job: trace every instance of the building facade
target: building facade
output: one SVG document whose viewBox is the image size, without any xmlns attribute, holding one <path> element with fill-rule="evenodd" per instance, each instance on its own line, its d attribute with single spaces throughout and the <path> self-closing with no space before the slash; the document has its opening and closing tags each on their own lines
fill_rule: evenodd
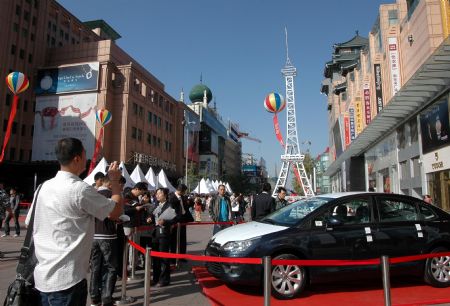
<svg viewBox="0 0 450 306">
<path fill-rule="evenodd" d="M 450 79 L 449 68 L 450 61 L 449 22 L 449 1 L 429 0 L 398 0 L 394 3 L 380 6 L 379 15 L 370 33 L 368 46 L 360 50 L 360 57 L 353 70 L 362 82 L 354 88 L 346 87 L 347 96 L 362 97 L 362 109 L 354 111 L 364 119 L 359 123 L 356 115 L 355 137 L 348 137 L 347 130 L 352 131 L 351 120 L 342 124 L 335 119 L 331 120 L 329 125 L 331 150 L 330 159 L 331 163 L 325 173 L 331 177 L 333 191 L 356 190 L 374 190 L 380 192 L 394 192 L 420 197 L 430 193 L 436 205 L 450 211 L 449 200 L 450 185 L 448 180 L 450 166 L 449 155 L 449 108 L 448 104 Z M 344 115 L 341 110 L 333 110 L 334 104 L 329 102 L 336 99 L 336 85 L 326 73 L 321 90 L 326 93 L 330 112 L 339 114 L 335 118 Z M 341 154 L 333 154 L 339 151 L 337 137 L 343 144 Z M 344 77 L 345 66 L 340 64 L 340 76 Z M 358 179 L 364 183 L 361 187 Z"/>
<path fill-rule="evenodd" d="M 139 163 L 144 169 L 152 166 L 155 170 L 164 169 L 173 182 L 184 174 L 185 163 L 183 133 L 184 104 L 177 101 L 165 92 L 165 85 L 114 43 L 121 36 L 105 22 L 100 20 L 83 23 L 54 0 L 6 0 L 0 2 L 0 33 L 8 47 L 1 50 L 0 70 L 4 79 L 9 72 L 20 71 L 30 78 L 30 88 L 20 95 L 20 101 L 6 153 L 6 157 L 1 166 L 1 179 L 8 184 L 23 185 L 22 190 L 32 188 L 33 176 L 39 174 L 38 183 L 51 176 L 58 169 L 52 152 L 57 139 L 68 136 L 82 138 L 90 159 L 96 142 L 100 135 L 101 124 L 95 120 L 95 111 L 105 108 L 112 113 L 112 121 L 105 128 L 101 140 L 100 157 L 104 156 L 108 161 L 119 160 L 129 164 Z M 12 96 L 3 85 L 0 89 L 0 95 L 5 102 L 0 103 L 0 119 L 3 123 L 3 131 L 0 138 L 3 139 L 11 107 Z M 20 172 L 20 180 L 4 176 L 11 171 Z"/>
</svg>

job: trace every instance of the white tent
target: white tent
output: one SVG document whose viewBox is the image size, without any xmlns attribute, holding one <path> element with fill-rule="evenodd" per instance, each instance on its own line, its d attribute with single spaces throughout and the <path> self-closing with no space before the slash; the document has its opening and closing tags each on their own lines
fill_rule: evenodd
<svg viewBox="0 0 450 306">
<path fill-rule="evenodd" d="M 217 192 L 219 184 L 217 180 L 213 180 L 215 181 L 212 181 L 212 186 L 213 184 L 214 190 L 216 190 Z"/>
<path fill-rule="evenodd" d="M 95 181 L 94 182 L 94 177 L 96 173 L 101 172 L 105 174 L 105 176 L 107 172 L 106 169 L 108 166 L 108 164 L 105 158 L 103 157 L 101 160 L 93 170 L 84 180 L 87 184 L 92 185 Z"/>
<path fill-rule="evenodd" d="M 230 186 L 228 182 L 225 184 L 226 190 L 226 191 L 230 193 L 231 195 L 233 193 L 232 188 L 231 190 Z"/>
<path fill-rule="evenodd" d="M 130 176 L 130 177 L 135 184 L 139 182 L 143 182 L 148 183 L 143 172 L 140 167 L 138 163 L 135 168 Z"/>
<path fill-rule="evenodd" d="M 162 168 L 158 175 L 158 183 L 159 187 L 164 187 L 169 189 L 169 192 L 173 192 L 176 190 L 170 182 L 167 177 L 163 169 Z"/>
<path fill-rule="evenodd" d="M 120 171 L 121 169 L 122 175 L 125 178 L 126 182 L 124 187 L 129 187 L 133 188 L 134 186 L 134 184 L 129 174 L 126 169 L 125 165 L 123 161 L 122 160 L 119 166 Z"/>
<path fill-rule="evenodd" d="M 216 192 L 216 190 L 213 185 L 210 179 L 208 179 L 210 178 L 206 179 L 206 182 L 205 180 L 208 189 L 210 193 L 212 192 Z"/>
<path fill-rule="evenodd" d="M 149 184 L 148 188 L 150 189 L 148 190 L 154 190 L 158 188 L 158 180 L 152 168 L 150 167 L 145 176 L 145 178 Z"/>
<path fill-rule="evenodd" d="M 192 191 L 192 193 L 203 194 L 208 194 L 212 192 L 211 190 L 206 183 L 206 182 L 204 178 L 202 178 L 199 183 L 197 187 Z"/>
</svg>

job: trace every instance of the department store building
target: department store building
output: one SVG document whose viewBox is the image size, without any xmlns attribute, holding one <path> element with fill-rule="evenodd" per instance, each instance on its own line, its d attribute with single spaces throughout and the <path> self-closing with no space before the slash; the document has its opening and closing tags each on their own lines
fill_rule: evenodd
<svg viewBox="0 0 450 306">
<path fill-rule="evenodd" d="M 379 6 L 379 15 L 367 38 L 357 35 L 349 41 L 335 45 L 332 60 L 325 64 L 325 79 L 322 83 L 322 92 L 327 95 L 329 128 L 330 164 L 325 174 L 331 176 L 332 192 L 364 190 L 405 194 L 420 198 L 426 194 L 431 194 L 435 205 L 450 211 L 450 155 L 449 94 L 450 76 L 449 1 L 433 0 L 398 0 L 394 3 Z"/>
</svg>

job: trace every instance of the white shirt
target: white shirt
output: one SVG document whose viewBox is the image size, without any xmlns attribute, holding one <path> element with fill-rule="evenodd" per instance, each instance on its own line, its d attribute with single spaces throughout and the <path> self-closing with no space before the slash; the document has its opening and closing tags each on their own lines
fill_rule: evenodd
<svg viewBox="0 0 450 306">
<path fill-rule="evenodd" d="M 42 292 L 54 292 L 70 288 L 87 277 L 90 253 L 94 232 L 95 218 L 102 220 L 108 216 L 116 204 L 113 200 L 109 199 L 98 193 L 96 189 L 83 181 L 77 176 L 65 171 L 59 171 L 56 176 L 43 184 L 37 199 L 34 219 L 33 232 L 35 251 L 38 262 L 34 272 L 35 287 Z M 28 225 L 32 210 L 30 209 L 25 223 Z"/>
</svg>

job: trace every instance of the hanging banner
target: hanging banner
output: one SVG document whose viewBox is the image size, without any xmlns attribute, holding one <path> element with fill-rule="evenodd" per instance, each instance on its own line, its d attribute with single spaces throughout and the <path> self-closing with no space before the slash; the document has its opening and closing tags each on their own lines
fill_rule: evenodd
<svg viewBox="0 0 450 306">
<path fill-rule="evenodd" d="M 346 115 L 344 117 L 344 122 L 345 140 L 345 147 L 347 148 L 350 144 L 350 128 L 349 117 L 350 116 Z"/>
<path fill-rule="evenodd" d="M 355 127 L 355 115 L 354 108 L 349 108 L 349 113 L 350 131 L 350 139 L 353 140 L 356 138 Z"/>
<path fill-rule="evenodd" d="M 392 94 L 393 96 L 399 91 L 401 86 L 400 81 L 400 74 L 399 57 L 397 39 L 396 37 L 388 37 L 389 59 L 391 72 L 391 76 Z"/>
<path fill-rule="evenodd" d="M 358 102 L 355 102 L 355 107 L 356 125 L 356 133 L 357 135 L 361 133 L 363 129 L 363 115 L 362 104 L 359 100 Z"/>
<path fill-rule="evenodd" d="M 381 66 L 380 64 L 379 64 L 374 64 L 375 80 L 375 92 L 377 108 L 377 113 L 379 113 L 381 112 L 383 107 L 382 88 Z"/>
<path fill-rule="evenodd" d="M 36 99 L 35 121 L 34 130 L 32 152 L 32 160 L 56 160 L 54 149 L 57 142 L 62 138 L 73 137 L 81 140 L 86 151 L 86 156 L 91 157 L 94 151 L 95 139 L 97 93 L 80 93 L 82 94 L 38 96 Z"/>
<path fill-rule="evenodd" d="M 369 84 L 365 84 L 363 87 L 364 98 L 365 114 L 365 119 L 366 125 L 369 125 L 371 121 L 371 113 L 370 88 Z"/>
<path fill-rule="evenodd" d="M 284 149 L 284 145 L 285 147 L 284 143 L 283 138 L 280 130 L 279 123 L 277 116 L 277 115 L 275 112 L 273 119 L 274 126 L 276 137 L 279 142 Z"/>
</svg>

